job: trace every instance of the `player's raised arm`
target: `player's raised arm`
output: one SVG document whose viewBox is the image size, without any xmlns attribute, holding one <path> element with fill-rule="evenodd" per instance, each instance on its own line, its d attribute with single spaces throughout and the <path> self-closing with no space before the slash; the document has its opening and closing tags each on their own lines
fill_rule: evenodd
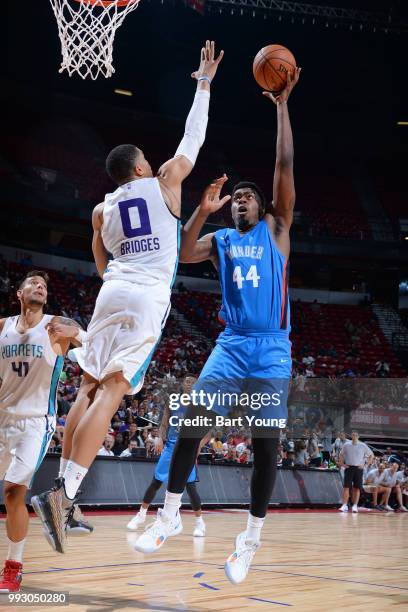
<svg viewBox="0 0 408 612">
<path fill-rule="evenodd" d="M 197 80 L 197 88 L 193 103 L 186 121 L 184 136 L 173 158 L 164 163 L 159 170 L 158 174 L 166 200 L 175 214 L 180 215 L 180 197 L 178 191 L 183 180 L 189 175 L 195 164 L 200 149 L 204 142 L 208 120 L 208 115 L 210 95 L 210 85 L 215 75 L 225 52 L 221 51 L 215 58 L 215 41 L 206 41 L 205 45 L 201 50 L 199 68 L 190 76 Z"/>
<path fill-rule="evenodd" d="M 201 199 L 200 204 L 182 230 L 181 235 L 180 262 L 185 263 L 197 263 L 209 259 L 215 263 L 216 255 L 213 244 L 213 233 L 207 234 L 200 239 L 198 237 L 209 215 L 216 212 L 229 200 L 231 196 L 227 195 L 220 199 L 221 190 L 228 177 L 225 175 L 209 185 L 204 192 Z"/>
<path fill-rule="evenodd" d="M 283 229 L 287 231 L 289 230 L 293 220 L 293 212 L 295 201 L 295 193 L 293 169 L 294 150 L 292 133 L 287 103 L 290 93 L 298 81 L 300 73 L 300 68 L 296 68 L 293 78 L 288 72 L 287 84 L 284 90 L 276 98 L 271 92 L 264 92 L 264 95 L 274 102 L 277 108 L 277 133 L 276 156 L 273 190 L 273 206 L 267 213 L 267 218 L 272 215 L 274 219 L 274 229 L 279 234 Z M 273 221 L 271 217 L 267 221 Z"/>
<path fill-rule="evenodd" d="M 103 203 L 96 205 L 93 211 L 92 216 L 93 237 L 92 240 L 92 249 L 98 273 L 101 278 L 102 278 L 108 264 L 108 254 L 103 243 L 101 232 L 103 223 Z"/>
</svg>

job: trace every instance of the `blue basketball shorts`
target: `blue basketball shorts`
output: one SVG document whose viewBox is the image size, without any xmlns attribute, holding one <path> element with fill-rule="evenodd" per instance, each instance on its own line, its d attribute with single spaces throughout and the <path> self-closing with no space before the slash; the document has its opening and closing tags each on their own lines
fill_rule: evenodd
<svg viewBox="0 0 408 612">
<path fill-rule="evenodd" d="M 292 364 L 290 343 L 287 330 L 280 330 L 262 333 L 256 332 L 245 335 L 227 328 L 219 337 L 215 347 L 207 361 L 195 386 L 194 403 L 198 403 L 220 415 L 226 416 L 230 411 L 238 407 L 244 410 L 247 416 L 253 416 L 257 419 L 273 419 L 277 421 L 276 427 L 285 427 L 287 418 L 287 401 Z"/>
<path fill-rule="evenodd" d="M 155 479 L 160 481 L 167 484 L 168 479 L 172 455 L 174 450 L 176 441 L 167 441 L 164 447 L 156 467 L 154 474 Z M 187 483 L 195 482 L 198 481 L 197 469 L 195 465 L 188 478 Z"/>
</svg>

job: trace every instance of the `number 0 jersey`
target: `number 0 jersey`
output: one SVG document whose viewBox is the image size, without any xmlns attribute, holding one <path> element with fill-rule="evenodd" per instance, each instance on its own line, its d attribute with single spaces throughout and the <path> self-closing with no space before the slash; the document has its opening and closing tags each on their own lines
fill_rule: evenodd
<svg viewBox="0 0 408 612">
<path fill-rule="evenodd" d="M 222 317 L 229 328 L 237 332 L 249 332 L 260 333 L 276 330 L 290 330 L 290 312 L 288 292 L 288 261 L 279 251 L 265 220 L 261 220 L 254 228 L 242 235 L 236 229 L 223 229 L 216 232 L 214 236 L 216 242 L 218 255 L 218 269 L 223 299 Z"/>
<path fill-rule="evenodd" d="M 157 177 L 134 180 L 119 187 L 114 193 L 106 195 L 104 203 L 102 237 L 105 248 L 112 254 L 114 259 L 110 261 L 104 275 L 104 280 L 125 280 L 142 284 L 154 284 L 161 281 L 170 287 L 174 280 L 177 265 L 179 241 L 179 221 L 170 211 L 163 198 Z"/>
<path fill-rule="evenodd" d="M 46 326 L 53 317 L 52 315 L 44 315 L 40 322 L 34 327 L 29 329 L 24 333 L 19 333 L 16 328 L 19 316 L 6 318 L 0 338 L 0 377 L 1 381 L 0 396 L 0 412 L 5 412 L 21 417 L 36 417 L 56 414 L 56 398 L 58 382 L 64 361 L 62 356 L 58 356 L 52 348 Z"/>
</svg>

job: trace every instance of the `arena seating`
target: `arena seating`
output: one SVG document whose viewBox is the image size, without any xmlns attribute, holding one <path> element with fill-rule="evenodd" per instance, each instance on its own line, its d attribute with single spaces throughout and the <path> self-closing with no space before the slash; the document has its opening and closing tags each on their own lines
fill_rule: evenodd
<svg viewBox="0 0 408 612">
<path fill-rule="evenodd" d="M 313 371 L 316 376 L 342 375 L 351 370 L 357 375 L 375 374 L 377 361 L 386 361 L 390 366 L 390 376 L 395 377 L 404 376 L 405 372 L 385 338 L 370 308 L 346 305 L 316 304 L 294 302 L 291 306 L 293 332 L 291 336 L 295 363 L 301 363 L 303 357 L 311 355 L 315 360 Z M 194 291 L 173 295 L 173 304 L 181 312 L 207 336 L 215 339 L 222 329 L 222 325 L 217 319 L 221 303 L 220 297 L 215 294 Z M 347 331 L 346 327 L 349 323 L 357 329 L 352 333 Z M 373 337 L 378 338 L 378 344 L 372 344 Z M 329 349 L 335 348 L 334 352 Z"/>
</svg>

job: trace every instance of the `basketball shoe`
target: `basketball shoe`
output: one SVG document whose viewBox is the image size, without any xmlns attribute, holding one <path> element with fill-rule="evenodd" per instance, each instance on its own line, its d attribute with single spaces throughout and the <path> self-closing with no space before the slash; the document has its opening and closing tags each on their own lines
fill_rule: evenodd
<svg viewBox="0 0 408 612">
<path fill-rule="evenodd" d="M 140 510 L 129 522 L 127 525 L 127 529 L 131 531 L 135 531 L 139 528 L 138 527 L 144 524 L 146 520 L 146 513 L 141 515 Z"/>
<path fill-rule="evenodd" d="M 206 528 L 205 523 L 201 516 L 196 518 L 195 527 L 193 533 L 193 537 L 204 537 L 205 535 Z"/>
<path fill-rule="evenodd" d="M 22 563 L 11 560 L 6 560 L 3 569 L 1 573 L 0 586 L 0 593 L 10 593 L 17 592 L 20 590 L 22 579 Z"/>
<path fill-rule="evenodd" d="M 85 518 L 80 508 L 77 504 L 74 504 L 74 510 L 70 519 L 67 524 L 67 532 L 69 536 L 80 536 L 92 533 L 94 528 Z"/>
<path fill-rule="evenodd" d="M 179 511 L 173 520 L 168 515 L 164 513 L 163 509 L 158 509 L 156 521 L 147 527 L 144 533 L 140 535 L 135 544 L 134 549 L 143 553 L 152 553 L 157 551 L 163 545 L 167 538 L 181 533 L 183 528 Z"/>
<path fill-rule="evenodd" d="M 247 575 L 253 558 L 256 551 L 260 547 L 261 543 L 246 538 L 246 531 L 239 533 L 236 539 L 236 549 L 227 560 L 224 567 L 225 572 L 228 578 L 233 584 L 237 584 L 243 581 Z"/>
<path fill-rule="evenodd" d="M 76 499 L 72 500 L 67 497 L 64 484 L 64 478 L 57 478 L 55 484 L 54 488 L 39 495 L 31 497 L 31 503 L 44 528 L 44 535 L 54 550 L 61 553 L 66 552 L 67 542 L 67 526 L 71 520 L 75 510 L 75 503 Z"/>
</svg>

